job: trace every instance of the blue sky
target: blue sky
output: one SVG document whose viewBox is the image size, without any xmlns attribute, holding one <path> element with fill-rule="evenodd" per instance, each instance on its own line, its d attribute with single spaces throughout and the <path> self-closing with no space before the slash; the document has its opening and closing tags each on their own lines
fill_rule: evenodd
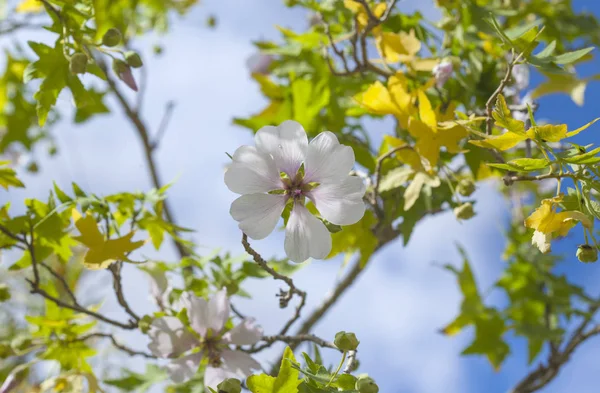
<svg viewBox="0 0 600 393">
<path fill-rule="evenodd" d="M 524 339 L 513 340 L 515 353 L 499 372 L 494 372 L 484 358 L 458 356 L 472 333 L 447 338 L 436 332 L 459 312 L 460 296 L 452 276 L 432 263 L 461 263 L 454 243 L 459 240 L 469 253 L 480 288 L 489 289 L 504 267 L 500 257 L 504 244 L 502 229 L 508 219 L 506 203 L 491 184 L 484 184 L 477 193 L 478 216 L 461 224 L 450 213 L 428 218 L 419 224 L 409 245 L 394 244 L 381 251 L 371 262 L 368 270 L 317 327 L 316 334 L 330 339 L 339 330 L 355 331 L 361 342 L 360 351 L 361 371 L 371 373 L 385 393 L 435 393 L 506 392 L 527 371 Z M 287 9 L 277 0 L 206 0 L 188 16 L 175 24 L 172 32 L 165 37 L 150 36 L 139 41 L 137 48 L 146 54 L 149 82 L 143 115 L 155 132 L 167 101 L 176 100 L 176 108 L 167 132 L 156 155 L 164 181 L 178 180 L 168 195 L 181 225 L 196 229 L 195 239 L 207 252 L 217 246 L 241 254 L 239 230 L 228 214 L 229 206 L 235 196 L 222 183 L 226 154 L 253 140 L 249 132 L 231 124 L 232 117 L 247 115 L 261 109 L 265 102 L 249 75 L 244 62 L 254 51 L 250 40 L 265 38 L 278 39 L 275 23 L 300 30 L 307 26 L 305 16 L 296 9 Z M 37 176 L 23 175 L 28 188 L 11 192 L 8 198 L 17 206 L 25 197 L 45 197 L 54 180 L 65 189 L 74 180 L 88 191 L 106 193 L 149 189 L 150 185 L 139 144 L 132 127 L 112 101 L 115 112 L 79 126 L 64 121 L 53 129 L 61 154 L 49 159 L 42 148 L 34 153 L 41 164 L 41 172 Z M 600 347 L 600 342 L 593 341 L 576 354 L 556 381 L 543 391 L 557 393 L 570 389 L 579 393 L 595 393 L 600 380 L 596 353 Z M 599 115 L 595 110 L 600 99 L 600 85 L 591 84 L 586 94 L 586 106 L 580 109 L 566 96 L 551 96 L 540 101 L 539 117 L 577 127 Z M 289 315 L 290 310 L 279 310 L 274 297 L 279 285 L 268 281 L 253 282 L 246 288 L 256 296 L 252 301 L 234 300 L 245 313 L 256 317 L 269 333 L 273 333 Z M 342 272 L 341 260 L 314 261 L 296 276 L 297 285 L 309 292 L 308 309 L 316 306 Z M 148 299 L 146 279 L 134 269 L 126 269 L 126 294 L 140 313 L 154 311 Z M 592 285 L 598 276 L 596 266 L 579 264 L 574 257 L 576 239 L 564 241 L 559 249 L 570 250 L 564 269 L 581 283 Z M 277 233 L 252 245 L 264 255 L 283 255 L 283 233 Z M 419 6 L 426 15 L 436 17 L 430 1 L 406 0 L 398 4 L 406 13 Z M 109 288 L 109 276 L 99 271 L 85 285 Z M 593 0 L 574 0 L 575 7 L 600 13 L 600 4 Z M 113 298 L 107 295 L 104 311 L 116 318 L 123 317 Z M 147 343 L 145 338 L 117 332 L 119 337 L 141 348 Z M 217 14 L 219 22 L 216 31 L 203 27 L 207 14 Z M 599 125 L 579 137 L 589 143 L 598 141 Z M 173 250 L 166 246 L 157 256 L 148 248 L 148 255 L 167 260 L 173 257 Z M 165 55 L 159 58 L 150 57 L 152 44 L 163 43 Z M 72 113 L 70 96 L 62 95 L 58 103 L 66 113 Z M 583 68 L 584 75 L 597 73 L 598 61 Z M 48 36 L 29 33 L 17 37 L 22 40 Z M 126 364 L 137 369 L 143 369 L 143 362 L 137 360 Z M 264 364 L 274 355 L 271 351 L 262 357 Z M 540 77 L 533 75 L 532 86 L 540 82 Z M 5 203 L 6 194 L 0 194 L 0 203 Z M 3 40 L 1 46 L 11 45 L 11 41 Z"/>
</svg>

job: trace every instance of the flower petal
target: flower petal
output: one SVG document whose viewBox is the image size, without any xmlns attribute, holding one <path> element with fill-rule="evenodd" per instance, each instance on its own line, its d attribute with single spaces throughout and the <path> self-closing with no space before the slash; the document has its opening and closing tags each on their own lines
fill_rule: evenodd
<svg viewBox="0 0 600 393">
<path fill-rule="evenodd" d="M 362 199 L 365 193 L 366 188 L 362 180 L 355 176 L 348 176 L 342 182 L 333 184 L 329 183 L 321 184 L 311 191 L 308 196 L 314 203 L 323 218 L 336 225 L 351 225 L 359 221 L 363 216 L 365 212 L 365 205 Z"/>
<path fill-rule="evenodd" d="M 286 227 L 286 235 L 284 245 L 286 253 L 291 261 L 296 262 L 302 262 L 311 257 L 318 259 L 323 259 L 330 253 L 332 245 L 331 235 L 323 223 L 311 214 L 304 205 L 300 203 L 296 203 L 293 208 Z"/>
<path fill-rule="evenodd" d="M 249 355 L 243 352 L 227 350 L 223 350 L 221 354 L 222 356 L 222 364 L 218 368 L 210 366 L 206 368 L 204 382 L 206 387 L 210 387 L 216 390 L 216 386 L 225 379 L 230 378 L 236 378 L 242 380 L 253 374 L 253 370 L 260 370 L 261 368 L 260 364 Z"/>
<path fill-rule="evenodd" d="M 305 158 L 308 145 L 308 141 L 306 133 L 301 124 L 295 121 L 289 120 L 282 123 L 278 126 L 265 126 L 258 130 L 255 136 L 255 142 L 258 150 L 271 155 L 274 159 L 279 171 L 284 171 L 291 179 L 295 176 Z"/>
<path fill-rule="evenodd" d="M 230 165 L 225 174 L 225 182 L 228 188 L 233 192 L 240 194 L 248 194 L 266 192 L 273 190 L 282 188 L 279 172 L 273 159 L 268 155 L 258 151 L 256 147 L 250 146 L 242 146 L 235 151 L 233 158 L 233 163 Z"/>
<path fill-rule="evenodd" d="M 305 163 L 305 173 L 304 182 L 334 183 L 342 181 L 348 174 L 354 165 L 355 159 L 354 153 L 351 147 L 340 144 L 336 136 L 332 132 L 324 131 L 312 140 L 308 147 Z"/>
<path fill-rule="evenodd" d="M 200 362 L 202 358 L 202 353 L 195 353 L 172 361 L 166 367 L 170 377 L 175 383 L 181 383 L 185 382 L 190 379 L 195 375 L 198 370 Z"/>
<path fill-rule="evenodd" d="M 180 306 L 187 309 L 187 313 L 191 326 L 200 336 L 205 337 L 208 327 L 210 327 L 209 322 L 209 307 L 206 300 L 198 297 L 191 292 L 183 292 L 180 298 Z"/>
<path fill-rule="evenodd" d="M 235 220 L 239 222 L 239 228 L 252 239 L 259 240 L 264 238 L 270 234 L 274 229 L 285 207 L 286 199 L 285 195 L 265 194 L 246 194 L 236 199 L 232 204 L 230 210 L 231 215 Z"/>
<path fill-rule="evenodd" d="M 182 322 L 177 317 L 166 316 L 153 321 L 150 327 L 148 334 L 151 340 L 148 346 L 149 349 L 154 355 L 165 358 L 179 355 L 193 348 L 198 343 L 193 335 L 186 330 Z"/>
<path fill-rule="evenodd" d="M 257 324 L 254 318 L 245 318 L 243 321 L 228 332 L 223 336 L 223 340 L 228 343 L 235 345 L 251 345 L 256 343 L 262 338 L 263 334 L 263 330 L 261 326 Z"/>
<path fill-rule="evenodd" d="M 214 333 L 220 332 L 223 328 L 229 317 L 230 311 L 230 305 L 228 297 L 226 288 L 224 288 L 219 291 L 209 300 L 208 307 L 208 327 L 210 327 Z"/>
</svg>

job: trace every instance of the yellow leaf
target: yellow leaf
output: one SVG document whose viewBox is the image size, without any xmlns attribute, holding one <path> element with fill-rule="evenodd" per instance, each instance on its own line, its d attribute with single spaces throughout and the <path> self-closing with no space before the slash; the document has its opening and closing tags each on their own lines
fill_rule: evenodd
<svg viewBox="0 0 600 393">
<path fill-rule="evenodd" d="M 439 62 L 439 58 L 414 58 L 408 65 L 415 71 L 427 72 L 431 72 L 434 68 Z"/>
<path fill-rule="evenodd" d="M 483 140 L 474 140 L 468 141 L 473 145 L 485 148 L 491 148 L 503 151 L 507 150 L 515 146 L 519 143 L 527 139 L 527 136 L 508 131 L 501 135 L 495 136 L 491 136 Z"/>
<path fill-rule="evenodd" d="M 531 139 L 536 139 L 545 141 L 550 142 L 557 142 L 567 137 L 567 127 L 565 124 L 559 125 L 555 125 L 547 124 L 549 125 L 535 126 L 530 128 L 527 132 L 527 136 Z"/>
<path fill-rule="evenodd" d="M 557 93 L 563 93 L 569 95 L 575 104 L 583 107 L 585 90 L 588 82 L 599 78 L 600 74 L 592 76 L 587 78 L 581 79 L 575 74 L 555 74 L 547 73 L 545 75 L 548 79 L 540 84 L 532 93 L 532 98 L 534 99 L 546 95 Z"/>
<path fill-rule="evenodd" d="M 412 148 L 398 150 L 395 154 L 398 160 L 408 165 L 416 171 L 423 171 L 424 169 L 419 154 Z M 379 155 L 381 156 L 391 150 L 398 147 L 405 146 L 409 145 L 403 140 L 390 135 L 384 135 L 382 144 Z"/>
<path fill-rule="evenodd" d="M 389 93 L 392 99 L 395 104 L 402 112 L 406 113 L 410 113 L 410 108 L 413 98 L 409 92 L 408 87 L 408 82 L 405 75 L 401 73 L 398 73 L 389 78 L 388 83 L 388 87 Z"/>
<path fill-rule="evenodd" d="M 22 0 L 17 6 L 15 10 L 16 12 L 23 13 L 36 13 L 40 12 L 43 8 L 43 3 L 39 0 Z"/>
<path fill-rule="evenodd" d="M 261 91 L 266 97 L 273 99 L 284 99 L 284 92 L 283 88 L 272 81 L 268 76 L 258 73 L 252 73 L 251 77 L 259 83 Z"/>
<path fill-rule="evenodd" d="M 433 132 L 437 131 L 437 124 L 436 115 L 432 108 L 431 104 L 425 93 L 422 91 L 418 91 L 419 109 L 419 114 L 421 121 L 427 125 Z"/>
<path fill-rule="evenodd" d="M 359 30 L 362 30 L 367 24 L 369 19 L 365 9 L 359 2 L 352 0 L 344 0 L 344 6 L 351 11 L 357 16 Z M 387 7 L 386 3 L 379 3 L 371 8 L 373 14 L 378 18 L 382 16 L 385 11 Z"/>
<path fill-rule="evenodd" d="M 577 129 L 569 132 L 568 131 L 566 137 L 571 137 L 576 135 L 583 131 L 598 121 L 600 118 L 597 118 L 592 121 Z"/>
<path fill-rule="evenodd" d="M 387 88 L 380 82 L 378 80 L 370 86 L 365 92 L 355 97 L 356 101 L 363 106 L 368 109 L 371 113 L 384 115 L 385 114 L 400 114 L 401 112 L 400 108 L 395 104 Z"/>
<path fill-rule="evenodd" d="M 403 32 L 398 33 L 384 32 L 378 35 L 375 40 L 377 50 L 386 63 L 406 62 L 410 62 L 421 49 L 421 43 L 415 36 L 414 30 L 410 32 L 410 34 Z"/>
<path fill-rule="evenodd" d="M 459 142 L 469 134 L 464 127 L 458 125 L 451 128 L 441 129 L 435 133 L 431 128 L 421 121 L 414 118 L 410 118 L 408 130 L 411 135 L 417 139 L 416 148 L 417 152 L 423 157 L 428 160 L 431 166 L 435 167 L 438 161 L 441 147 L 446 147 L 446 150 L 452 153 L 456 153 L 460 151 Z"/>
<path fill-rule="evenodd" d="M 500 94 L 497 99 L 493 115 L 497 125 L 510 131 L 515 133 L 522 134 L 525 132 L 525 125 L 523 121 L 517 120 L 513 118 L 511 113 L 506 103 L 504 96 Z"/>
<path fill-rule="evenodd" d="M 99 231 L 98 226 L 93 216 L 89 215 L 82 216 L 77 212 L 73 212 L 73 217 L 76 218 L 75 224 L 81 235 L 73 238 L 89 248 L 84 258 L 84 265 L 90 269 L 105 269 L 116 260 L 123 260 L 128 261 L 127 253 L 139 248 L 146 242 L 142 241 L 132 242 L 133 232 L 116 239 L 105 239 L 104 235 Z"/>
</svg>

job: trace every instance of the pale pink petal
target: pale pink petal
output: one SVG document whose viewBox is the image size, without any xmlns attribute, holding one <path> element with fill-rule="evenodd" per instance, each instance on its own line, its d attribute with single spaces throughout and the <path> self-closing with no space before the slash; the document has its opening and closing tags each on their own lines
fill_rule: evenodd
<svg viewBox="0 0 600 393">
<path fill-rule="evenodd" d="M 331 235 L 323 223 L 309 212 L 305 206 L 300 203 L 296 203 L 290 215 L 286 228 L 286 235 L 284 245 L 286 253 L 291 261 L 296 262 L 302 262 L 311 257 L 318 259 L 323 259 L 330 253 L 332 246 Z"/>
<path fill-rule="evenodd" d="M 228 188 L 233 192 L 240 194 L 247 194 L 268 192 L 272 190 L 282 189 L 281 179 L 273 158 L 268 155 L 258 151 L 256 147 L 250 146 L 242 146 L 235 151 L 233 157 L 233 161 L 225 173 L 225 182 Z"/>
<path fill-rule="evenodd" d="M 347 176 L 346 179 L 339 183 L 327 183 L 319 185 L 307 195 L 314 203 L 322 217 L 333 224 L 340 225 L 351 225 L 359 221 L 363 216 L 365 212 L 365 205 L 363 199 L 366 189 L 364 183 L 360 178 L 353 176 Z"/>
<path fill-rule="evenodd" d="M 177 317 L 166 316 L 153 321 L 150 327 L 148 334 L 151 340 L 148 346 L 149 350 L 156 356 L 163 357 L 171 357 L 178 356 L 198 345 L 196 338 L 186 329 L 181 321 Z"/>
<path fill-rule="evenodd" d="M 304 182 L 335 183 L 342 181 L 348 175 L 354 164 L 355 160 L 354 152 L 351 147 L 340 144 L 336 136 L 332 132 L 324 131 L 312 140 L 308 147 L 305 163 L 305 173 Z"/>
<path fill-rule="evenodd" d="M 208 306 L 208 327 L 212 329 L 213 333 L 220 332 L 223 328 L 229 317 L 230 311 L 230 305 L 228 297 L 226 288 L 223 288 L 215 294 L 213 296 L 210 300 Z"/>
<path fill-rule="evenodd" d="M 241 379 L 238 374 L 234 372 L 224 368 L 208 366 L 205 371 L 204 378 L 204 383 L 205 387 L 209 387 L 216 391 L 217 391 L 217 385 L 226 379 L 233 378 Z"/>
<path fill-rule="evenodd" d="M 243 321 L 228 332 L 223 336 L 223 340 L 228 343 L 235 345 L 251 345 L 256 343 L 262 338 L 263 334 L 263 330 L 261 326 L 257 324 L 254 318 L 245 318 Z"/>
<path fill-rule="evenodd" d="M 222 363 L 220 367 L 212 367 L 210 366 L 206 368 L 204 380 L 205 386 L 210 387 L 216 390 L 216 387 L 219 383 L 228 378 L 236 378 L 242 380 L 253 374 L 254 370 L 260 370 L 261 368 L 260 364 L 249 355 L 243 352 L 227 350 L 222 350 Z"/>
<path fill-rule="evenodd" d="M 166 366 L 166 368 L 171 379 L 176 383 L 181 383 L 185 382 L 190 379 L 195 375 L 198 370 L 200 362 L 202 358 L 202 353 L 193 353 L 195 354 L 188 355 L 178 359 L 174 360 Z"/>
<path fill-rule="evenodd" d="M 191 326 L 200 336 L 205 337 L 209 324 L 208 325 L 209 317 L 209 307 L 206 300 L 198 297 L 191 292 L 183 292 L 180 298 L 180 304 L 183 309 L 184 306 L 187 310 L 187 313 Z"/>
<path fill-rule="evenodd" d="M 241 196 L 234 201 L 231 206 L 230 211 L 231 216 L 239 223 L 239 228 L 252 239 L 259 240 L 264 238 L 272 232 L 277 224 L 285 207 L 286 199 L 285 195 L 267 194 L 249 194 Z"/>
<path fill-rule="evenodd" d="M 255 136 L 255 142 L 258 150 L 270 155 L 273 157 L 280 172 L 285 172 L 291 179 L 295 176 L 305 158 L 308 144 L 307 136 L 301 124 L 295 121 L 289 120 L 282 123 L 278 126 L 265 126 L 258 130 Z"/>
</svg>

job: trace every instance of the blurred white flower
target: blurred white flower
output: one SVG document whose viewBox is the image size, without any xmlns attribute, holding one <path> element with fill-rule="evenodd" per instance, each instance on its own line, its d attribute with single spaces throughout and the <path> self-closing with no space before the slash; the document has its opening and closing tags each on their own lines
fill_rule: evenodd
<svg viewBox="0 0 600 393">
<path fill-rule="evenodd" d="M 436 85 L 439 89 L 446 83 L 451 76 L 453 72 L 453 64 L 449 61 L 445 60 L 438 64 L 433 68 L 432 72 L 436 80 Z"/>
<path fill-rule="evenodd" d="M 225 183 L 231 191 L 243 195 L 232 203 L 230 212 L 242 231 L 252 239 L 263 239 L 273 231 L 288 202 L 293 206 L 287 223 L 284 248 L 290 260 L 301 263 L 310 257 L 322 259 L 330 253 L 332 245 L 330 233 L 322 221 L 311 214 L 305 205 L 307 198 L 312 201 L 323 218 L 336 225 L 352 225 L 364 216 L 365 206 L 362 199 L 365 192 L 365 186 L 360 178 L 348 175 L 355 162 L 352 147 L 341 145 L 333 133 L 326 131 L 321 133 L 309 143 L 305 130 L 296 121 L 286 121 L 278 126 L 264 126 L 255 135 L 256 146 L 242 146 L 235 151 L 232 163 L 225 174 Z"/>
<path fill-rule="evenodd" d="M 273 55 L 269 55 L 258 52 L 249 57 L 246 62 L 247 67 L 251 73 L 255 73 L 259 74 L 268 75 L 270 72 L 270 66 L 274 59 Z"/>
<path fill-rule="evenodd" d="M 530 75 L 529 66 L 526 64 L 516 64 L 513 68 L 512 73 L 512 77 L 514 86 L 519 92 L 525 90 L 529 85 L 530 79 Z"/>
<path fill-rule="evenodd" d="M 160 309 L 164 309 L 169 303 L 169 296 L 172 290 L 165 273 L 156 263 L 151 262 L 144 264 L 144 271 L 149 274 L 150 295 Z"/>
<path fill-rule="evenodd" d="M 202 359 L 206 359 L 208 364 L 205 370 L 204 381 L 205 386 L 216 390 L 219 383 L 228 378 L 244 379 L 261 368 L 259 363 L 246 353 L 230 349 L 230 345 L 252 345 L 259 341 L 263 334 L 262 328 L 256 324 L 253 318 L 246 318 L 238 325 L 228 331 L 223 330 L 229 317 L 230 307 L 226 289 L 222 289 L 213 296 L 208 302 L 187 291 L 182 294 L 178 305 L 180 309 L 186 309 L 191 328 L 184 325 L 178 317 L 168 316 L 157 319 L 150 326 L 149 335 L 152 341 L 148 346 L 153 354 L 160 357 L 173 359 L 166 367 L 171 379 L 177 383 L 183 383 L 196 374 Z"/>
</svg>

